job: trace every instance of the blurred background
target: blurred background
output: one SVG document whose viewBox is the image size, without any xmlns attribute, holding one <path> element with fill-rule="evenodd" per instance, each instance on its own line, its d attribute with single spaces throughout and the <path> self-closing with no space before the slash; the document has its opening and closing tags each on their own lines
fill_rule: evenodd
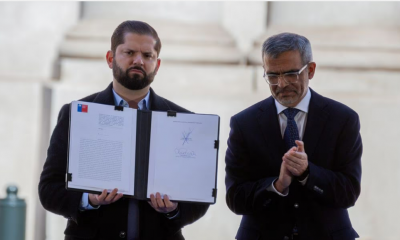
<svg viewBox="0 0 400 240">
<path fill-rule="evenodd" d="M 400 164 L 398 153 L 400 130 L 397 120 L 400 114 L 400 2 L 392 2 L 171 2 L 136 2 L 0 2 L 0 198 L 4 198 L 6 186 L 13 183 L 19 187 L 19 196 L 27 201 L 26 240 L 62 240 L 67 219 L 45 211 L 38 200 L 37 188 L 51 134 L 54 128 L 58 112 L 63 104 L 105 89 L 112 80 L 112 73 L 106 64 L 105 55 L 110 48 L 110 39 L 113 31 L 123 20 L 132 19 L 146 21 L 158 31 L 163 45 L 161 52 L 162 65 L 152 86 L 156 93 L 194 112 L 216 114 L 221 117 L 217 204 L 213 205 L 202 219 L 182 229 L 187 240 L 205 239 L 216 240 L 234 239 L 241 218 L 230 211 L 225 204 L 224 161 L 230 116 L 255 103 L 270 96 L 269 88 L 262 77 L 261 54 L 261 44 L 267 37 L 280 32 L 294 32 L 306 36 L 311 42 L 317 68 L 315 76 L 309 86 L 321 94 L 346 104 L 359 113 L 361 121 L 361 133 L 364 145 L 362 187 L 361 195 L 355 206 L 348 210 L 354 227 L 363 240 L 380 240 L 399 239 L 400 231 L 398 224 L 400 192 Z"/>
</svg>

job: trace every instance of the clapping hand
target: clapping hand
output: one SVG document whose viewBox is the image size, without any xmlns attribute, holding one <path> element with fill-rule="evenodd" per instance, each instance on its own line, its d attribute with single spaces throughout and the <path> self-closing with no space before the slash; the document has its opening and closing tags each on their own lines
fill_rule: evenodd
<svg viewBox="0 0 400 240">
<path fill-rule="evenodd" d="M 308 167 L 308 157 L 306 153 L 305 152 L 304 146 L 304 142 L 297 140 L 295 142 L 297 146 L 298 147 L 293 147 L 283 156 L 283 160 L 286 165 L 287 168 L 293 176 L 300 176 L 305 172 Z"/>
</svg>

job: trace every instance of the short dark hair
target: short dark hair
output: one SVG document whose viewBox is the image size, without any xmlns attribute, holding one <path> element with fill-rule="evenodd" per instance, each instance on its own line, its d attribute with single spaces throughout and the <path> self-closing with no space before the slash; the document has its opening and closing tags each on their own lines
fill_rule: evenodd
<svg viewBox="0 0 400 240">
<path fill-rule="evenodd" d="M 281 34 L 274 35 L 265 40 L 262 47 L 262 58 L 265 55 L 272 58 L 277 58 L 281 54 L 288 51 L 299 51 L 303 64 L 311 62 L 313 58 L 312 53 L 310 41 L 305 37 L 297 34 L 284 32 L 286 33 L 279 33 Z"/>
<path fill-rule="evenodd" d="M 148 35 L 153 37 L 156 41 L 154 48 L 157 53 L 158 57 L 161 49 L 161 42 L 155 29 L 153 28 L 148 24 L 144 22 L 133 20 L 129 20 L 124 22 L 123 22 L 115 29 L 111 38 L 111 48 L 112 52 L 116 51 L 117 46 L 124 43 L 124 38 L 126 33 L 133 33 L 141 35 Z"/>
</svg>

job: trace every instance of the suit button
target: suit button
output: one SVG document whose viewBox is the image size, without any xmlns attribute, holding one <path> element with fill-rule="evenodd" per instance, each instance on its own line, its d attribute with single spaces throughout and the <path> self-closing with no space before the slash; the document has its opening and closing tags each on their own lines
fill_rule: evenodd
<svg viewBox="0 0 400 240">
<path fill-rule="evenodd" d="M 297 203 L 295 203 L 294 206 L 294 208 L 297 208 L 295 209 L 299 208 L 299 204 Z"/>
<path fill-rule="evenodd" d="M 126 237 L 126 233 L 123 231 L 121 231 L 119 235 L 120 238 L 125 238 Z"/>
</svg>

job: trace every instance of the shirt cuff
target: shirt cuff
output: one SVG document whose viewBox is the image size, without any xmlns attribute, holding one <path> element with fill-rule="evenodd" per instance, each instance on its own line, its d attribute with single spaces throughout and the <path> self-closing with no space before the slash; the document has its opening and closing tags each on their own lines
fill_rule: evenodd
<svg viewBox="0 0 400 240">
<path fill-rule="evenodd" d="M 83 193 L 81 200 L 81 203 L 79 208 L 81 211 L 88 210 L 98 209 L 100 206 L 100 205 L 96 207 L 91 206 L 89 202 L 89 200 L 88 193 Z"/>
<path fill-rule="evenodd" d="M 306 186 L 305 185 L 308 179 L 309 175 L 307 175 L 307 176 L 304 180 L 300 181 L 298 182 L 300 182 L 302 186 Z"/>
<path fill-rule="evenodd" d="M 179 216 L 180 214 L 179 207 L 177 207 L 177 210 L 175 210 L 170 213 L 165 214 L 165 216 L 169 219 L 173 219 Z"/>
<path fill-rule="evenodd" d="M 267 190 L 268 191 L 277 193 L 278 195 L 284 197 L 288 196 L 289 190 L 289 188 L 288 188 L 282 193 L 279 192 L 279 190 L 278 192 L 274 186 L 274 184 L 277 179 L 275 179 L 271 184 L 271 185 L 266 188 Z"/>
</svg>

